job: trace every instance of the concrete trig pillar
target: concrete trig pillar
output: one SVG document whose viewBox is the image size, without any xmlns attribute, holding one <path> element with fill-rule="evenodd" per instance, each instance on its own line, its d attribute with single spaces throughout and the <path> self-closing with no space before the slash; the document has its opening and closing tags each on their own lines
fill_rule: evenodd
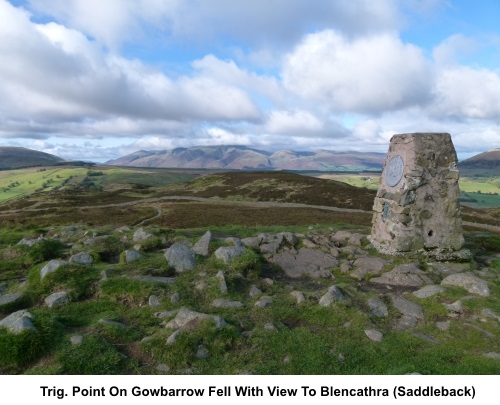
<svg viewBox="0 0 500 405">
<path fill-rule="evenodd" d="M 458 180 L 459 176 L 457 156 L 450 135 L 446 133 L 413 133 L 394 135 L 391 140 L 388 154 L 384 166 L 377 195 L 374 202 L 373 226 L 370 239 L 375 248 L 383 253 L 395 255 L 418 251 L 441 260 L 466 258 L 458 254 L 464 243 L 460 213 Z"/>
</svg>

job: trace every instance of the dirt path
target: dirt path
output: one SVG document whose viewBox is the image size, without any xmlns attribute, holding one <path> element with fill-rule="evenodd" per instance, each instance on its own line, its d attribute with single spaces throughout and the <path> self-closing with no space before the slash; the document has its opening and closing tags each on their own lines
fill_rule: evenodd
<svg viewBox="0 0 500 405">
<path fill-rule="evenodd" d="M 316 209 L 340 212 L 357 213 L 370 213 L 372 211 L 316 205 L 311 205 L 299 203 L 274 202 L 264 201 L 240 201 L 217 198 L 210 198 L 190 196 L 163 196 L 165 197 L 147 198 L 139 200 L 113 204 L 82 206 L 77 208 L 87 209 L 110 208 L 132 206 L 142 204 L 158 203 L 168 201 L 190 201 L 217 204 L 226 204 L 253 207 L 272 207 L 295 208 L 303 208 Z M 500 227 L 486 224 L 463 221 L 463 225 L 487 230 L 496 233 L 500 233 Z M 140 222 L 136 225 L 142 225 L 162 216 L 162 211 L 159 205 L 154 205 L 157 211 L 155 215 Z M 26 208 L 19 210 L 7 210 L 2 212 L 5 214 L 12 213 L 16 213 L 20 211 L 27 211 L 32 212 L 43 211 L 47 208 Z"/>
</svg>

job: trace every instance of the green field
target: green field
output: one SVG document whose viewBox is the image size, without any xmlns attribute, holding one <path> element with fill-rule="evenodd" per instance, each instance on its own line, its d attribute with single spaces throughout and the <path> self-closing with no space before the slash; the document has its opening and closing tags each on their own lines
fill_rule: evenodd
<svg viewBox="0 0 500 405">
<path fill-rule="evenodd" d="M 56 190 L 64 186 L 83 186 L 87 188 L 91 185 L 94 190 L 111 189 L 128 185 L 138 185 L 142 187 L 159 187 L 190 180 L 198 174 L 156 169 L 135 169 L 98 166 L 91 169 L 80 167 L 60 167 L 34 168 L 4 171 L 0 171 L 0 203 L 19 197 L 26 196 L 38 192 L 44 192 Z"/>
</svg>

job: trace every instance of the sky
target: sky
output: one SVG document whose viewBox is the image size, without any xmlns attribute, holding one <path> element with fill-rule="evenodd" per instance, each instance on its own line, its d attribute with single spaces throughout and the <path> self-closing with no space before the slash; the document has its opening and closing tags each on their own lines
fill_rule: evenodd
<svg viewBox="0 0 500 405">
<path fill-rule="evenodd" d="M 101 162 L 143 149 L 153 150 L 200 145 L 243 145 L 269 151 L 282 149 L 386 152 L 392 134 L 415 132 L 450 132 L 460 160 L 500 146 L 500 2 L 496 0 L 80 0 L 0 0 L 0 146 L 22 146 L 54 154 L 64 158 Z"/>
</svg>

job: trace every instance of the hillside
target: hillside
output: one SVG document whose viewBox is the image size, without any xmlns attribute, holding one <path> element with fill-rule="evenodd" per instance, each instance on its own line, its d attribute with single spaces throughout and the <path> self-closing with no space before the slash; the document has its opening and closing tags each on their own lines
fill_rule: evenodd
<svg viewBox="0 0 500 405">
<path fill-rule="evenodd" d="M 107 164 L 122 166 L 149 167 L 200 168 L 214 168 L 255 170 L 304 170 L 337 171 L 381 170 L 385 155 L 381 153 L 337 152 L 322 150 L 307 152 L 300 152 L 288 150 L 278 151 L 273 153 L 242 146 L 224 146 L 198 146 L 187 148 L 177 148 L 172 150 L 154 151 L 138 151 L 118 159 L 108 161 Z"/>
<path fill-rule="evenodd" d="M 473 169 L 500 169 L 500 148 L 481 153 L 470 158 L 460 162 L 460 168 Z"/>
<path fill-rule="evenodd" d="M 57 156 L 34 150 L 20 147 L 0 147 L 0 170 L 14 169 L 26 167 L 43 166 L 51 166 L 57 163 L 64 162 L 64 159 Z"/>
</svg>

